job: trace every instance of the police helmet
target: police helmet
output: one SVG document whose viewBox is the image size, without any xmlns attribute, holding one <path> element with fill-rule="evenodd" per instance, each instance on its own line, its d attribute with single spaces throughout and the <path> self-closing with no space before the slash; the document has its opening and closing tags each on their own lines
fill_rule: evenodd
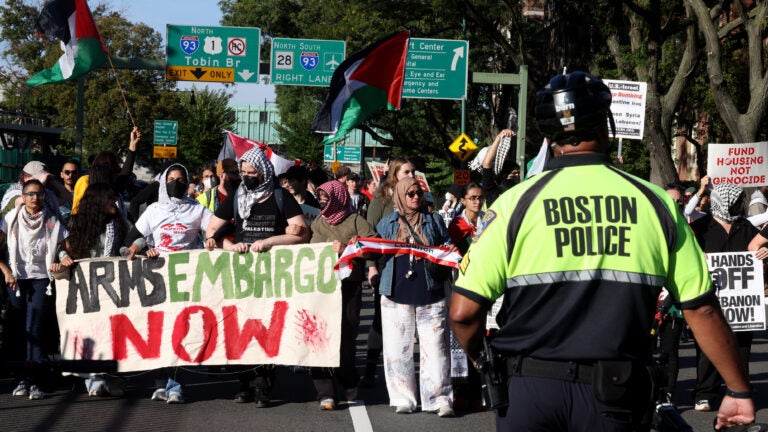
<svg viewBox="0 0 768 432">
<path fill-rule="evenodd" d="M 537 92 L 535 111 L 536 120 L 540 130 L 558 144 L 577 144 L 581 141 L 599 139 L 604 136 L 601 132 L 610 119 L 611 127 L 615 130 L 613 119 L 610 111 L 611 99 L 611 91 L 601 79 L 593 77 L 586 72 L 576 71 L 569 74 L 561 74 L 552 78 L 543 90 Z"/>
</svg>

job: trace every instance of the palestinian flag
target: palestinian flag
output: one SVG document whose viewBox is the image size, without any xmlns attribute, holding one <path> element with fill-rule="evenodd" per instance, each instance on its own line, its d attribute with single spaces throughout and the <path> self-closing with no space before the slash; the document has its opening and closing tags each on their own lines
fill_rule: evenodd
<svg viewBox="0 0 768 432">
<path fill-rule="evenodd" d="M 297 159 L 291 160 L 283 158 L 277 154 L 266 144 L 240 136 L 230 131 L 226 131 L 224 143 L 217 159 L 218 161 L 227 158 L 239 160 L 245 152 L 256 146 L 257 146 L 263 151 L 274 167 L 275 175 L 279 175 L 285 173 L 291 166 L 300 165 L 302 160 Z"/>
<path fill-rule="evenodd" d="M 399 110 L 404 79 L 404 73 L 409 41 L 409 31 L 402 31 L 388 36 L 353 54 L 340 64 L 332 76 L 329 93 L 311 127 L 314 132 L 329 134 L 324 140 L 325 145 L 339 140 L 348 134 L 350 130 L 361 124 L 370 116 L 385 107 L 390 110 Z"/>
<path fill-rule="evenodd" d="M 55 83 L 77 78 L 100 66 L 107 60 L 108 52 L 104 46 L 90 10 L 85 0 L 50 0 L 45 4 L 37 21 L 37 31 L 61 39 L 61 48 L 64 53 L 52 68 L 41 71 L 27 80 L 27 85 L 31 87 L 37 86 L 42 84 Z"/>
</svg>

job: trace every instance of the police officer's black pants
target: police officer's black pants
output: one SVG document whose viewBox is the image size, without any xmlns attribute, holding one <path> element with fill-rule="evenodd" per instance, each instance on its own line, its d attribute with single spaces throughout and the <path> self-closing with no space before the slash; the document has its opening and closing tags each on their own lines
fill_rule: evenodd
<svg viewBox="0 0 768 432">
<path fill-rule="evenodd" d="M 509 406 L 504 416 L 496 415 L 496 431 L 519 432 L 626 432 L 647 430 L 638 425 L 647 408 L 648 395 L 638 395 L 638 402 L 633 412 L 629 409 L 609 406 L 597 401 L 592 393 L 592 385 L 547 378 L 514 376 L 510 378 L 508 386 Z"/>
</svg>

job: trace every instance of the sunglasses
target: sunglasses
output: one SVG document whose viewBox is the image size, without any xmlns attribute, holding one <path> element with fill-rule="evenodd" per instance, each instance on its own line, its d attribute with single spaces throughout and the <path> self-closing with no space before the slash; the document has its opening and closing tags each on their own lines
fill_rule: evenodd
<svg viewBox="0 0 768 432">
<path fill-rule="evenodd" d="M 416 196 L 420 197 L 423 196 L 424 192 L 420 190 L 416 190 L 418 191 L 409 191 L 405 194 L 410 198 L 412 198 Z"/>
<path fill-rule="evenodd" d="M 43 192 L 24 192 L 23 195 L 30 198 L 35 197 L 40 198 L 45 196 L 45 193 Z"/>
<path fill-rule="evenodd" d="M 62 172 L 66 175 L 72 175 L 77 173 L 77 171 L 75 170 L 63 170 Z"/>
</svg>

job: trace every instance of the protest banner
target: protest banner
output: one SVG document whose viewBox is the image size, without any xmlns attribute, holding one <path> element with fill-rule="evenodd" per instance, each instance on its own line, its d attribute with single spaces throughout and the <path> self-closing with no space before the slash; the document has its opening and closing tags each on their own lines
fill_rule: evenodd
<svg viewBox="0 0 768 432">
<path fill-rule="evenodd" d="M 733 252 L 729 253 L 707 253 L 708 266 L 713 279 L 718 287 L 718 296 L 723 312 L 733 331 L 745 331 L 766 330 L 766 325 L 762 261 L 755 258 L 754 252 Z"/>
<path fill-rule="evenodd" d="M 612 99 L 610 110 L 613 115 L 616 130 L 615 138 L 638 139 L 643 139 L 645 116 L 647 83 L 643 82 L 623 81 L 617 80 L 603 79 L 604 83 L 611 89 Z"/>
<path fill-rule="evenodd" d="M 721 183 L 729 183 L 743 187 L 756 187 L 768 185 L 768 164 L 765 163 L 768 158 L 768 142 L 760 142 L 756 143 L 736 144 L 709 144 L 707 148 L 708 154 L 708 162 L 707 169 L 713 185 L 717 185 Z"/>
<path fill-rule="evenodd" d="M 327 367 L 338 366 L 341 325 L 341 304 L 340 283 L 333 271 L 338 256 L 329 242 L 275 247 L 266 252 L 241 254 L 219 250 L 199 250 L 169 253 L 154 259 L 140 258 L 130 261 L 123 258 L 92 259 L 79 261 L 71 270 L 69 277 L 57 280 L 57 314 L 61 335 L 61 352 L 64 359 L 117 360 L 119 372 L 135 371 L 182 365 L 277 364 Z"/>
<path fill-rule="evenodd" d="M 380 184 L 380 180 L 386 171 L 387 173 L 387 167 L 385 163 L 378 162 L 374 161 L 368 161 L 367 163 L 369 168 L 371 172 L 372 177 L 378 186 Z M 426 178 L 425 174 L 419 171 L 414 171 L 416 180 L 420 183 L 420 186 L 424 192 L 431 192 L 429 185 Z"/>
</svg>

